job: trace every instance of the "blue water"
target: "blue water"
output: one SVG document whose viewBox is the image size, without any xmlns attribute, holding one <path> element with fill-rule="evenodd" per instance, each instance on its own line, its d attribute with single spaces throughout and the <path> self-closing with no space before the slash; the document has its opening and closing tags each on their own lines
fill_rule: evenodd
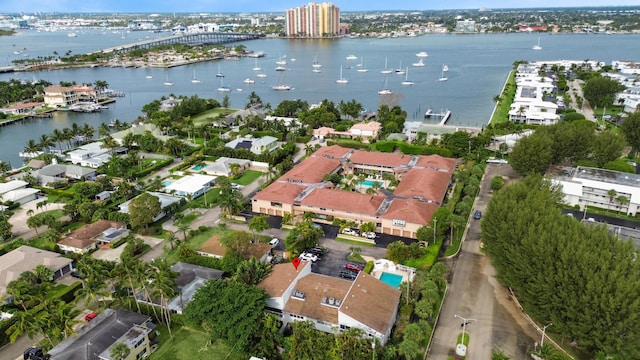
<svg viewBox="0 0 640 360">
<path fill-rule="evenodd" d="M 395 274 L 386 272 L 382 272 L 382 273 L 379 279 L 380 280 L 393 287 L 397 289 L 402 281 L 403 277 L 400 275 Z"/>
<path fill-rule="evenodd" d="M 493 97 L 499 93 L 515 60 L 592 59 L 609 63 L 613 60 L 640 60 L 637 45 L 640 41 L 640 35 L 591 35 L 581 34 L 541 35 L 541 51 L 531 50 L 540 34 L 429 35 L 407 38 L 369 39 L 265 39 L 242 42 L 248 49 L 266 52 L 267 56 L 258 60 L 258 64 L 268 76 L 265 80 L 255 77 L 254 59 L 246 58 L 239 61 L 211 61 L 166 69 L 156 68 L 117 68 L 103 67 L 0 74 L 0 80 L 18 79 L 27 81 L 42 79 L 55 83 L 62 81 L 93 83 L 97 80 L 106 80 L 110 88 L 128 94 L 101 112 L 88 114 L 68 112 L 55 113 L 51 119 L 39 119 L 0 128 L 0 160 L 9 161 L 15 168 L 23 162 L 18 155 L 29 139 L 36 139 L 42 134 L 51 134 L 53 130 L 87 123 L 95 128 L 114 119 L 130 122 L 142 115 L 141 108 L 146 104 L 171 94 L 215 99 L 219 101 L 227 94 L 232 108 L 244 108 L 250 93 L 254 92 L 274 109 L 283 100 L 303 99 L 311 104 L 327 99 L 336 103 L 355 99 L 370 111 L 376 111 L 382 102 L 401 106 L 407 113 L 408 120 L 424 119 L 424 112 L 430 107 L 435 113 L 447 108 L 453 112 L 448 124 L 480 127 L 486 124 L 494 107 Z M 13 54 L 14 50 L 26 48 L 30 58 L 51 56 L 54 51 L 60 54 L 67 52 L 83 53 L 164 35 L 144 32 L 129 33 L 123 40 L 120 32 L 97 30 L 77 30 L 78 37 L 69 38 L 66 31 L 48 32 L 21 30 L 16 36 L 0 36 L 0 66 L 8 65 L 19 56 Z M 409 67 L 408 78 L 416 83 L 412 86 L 401 86 L 405 76 L 388 75 L 388 86 L 395 94 L 383 99 L 377 94 L 386 79 L 380 72 L 387 58 L 389 68 Z M 297 60 L 288 62 L 286 72 L 275 72 L 275 62 L 281 54 Z M 219 68 L 226 75 L 223 82 L 233 90 L 223 94 L 216 91 L 220 81 L 215 76 Z M 428 52 L 424 68 L 411 67 L 420 51 Z M 295 88 L 290 91 L 273 91 L 270 86 L 284 81 Z M 443 63 L 449 66 L 448 82 L 437 82 Z M 322 73 L 313 73 L 311 65 L 315 56 L 322 65 Z M 349 83 L 345 85 L 336 84 L 342 66 Z M 369 72 L 359 74 L 356 70 L 361 61 Z M 198 84 L 191 83 L 194 71 L 202 82 Z M 358 60 L 345 60 L 348 53 L 358 56 Z M 256 84 L 244 84 L 243 80 L 250 76 Z M 176 85 L 163 86 L 167 78 Z"/>
<path fill-rule="evenodd" d="M 205 166 L 201 165 L 197 165 L 193 167 L 192 170 L 196 171 L 200 171 L 200 170 L 204 169 Z"/>
<path fill-rule="evenodd" d="M 375 185 L 373 184 L 378 184 L 380 186 L 384 185 L 380 182 L 370 180 L 366 180 L 359 183 L 360 184 L 366 186 L 372 187 Z"/>
<path fill-rule="evenodd" d="M 172 181 L 167 180 L 163 180 L 161 184 L 166 187 L 166 186 L 170 186 L 168 185 L 172 184 Z"/>
</svg>

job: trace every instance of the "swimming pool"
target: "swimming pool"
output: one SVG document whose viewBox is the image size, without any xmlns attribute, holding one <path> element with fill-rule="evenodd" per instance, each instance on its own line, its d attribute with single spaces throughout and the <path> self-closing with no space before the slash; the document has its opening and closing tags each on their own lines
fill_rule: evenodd
<svg viewBox="0 0 640 360">
<path fill-rule="evenodd" d="M 199 171 L 205 168 L 205 166 L 203 165 L 197 165 L 193 167 L 192 170 L 195 171 Z"/>
<path fill-rule="evenodd" d="M 393 287 L 397 289 L 402 281 L 403 277 L 400 275 L 395 274 L 386 272 L 382 272 L 382 273 L 379 279 L 380 280 Z"/>
<path fill-rule="evenodd" d="M 362 185 L 372 187 L 376 184 L 380 187 L 382 187 L 383 183 L 376 181 L 369 180 L 365 180 L 359 183 Z"/>
<path fill-rule="evenodd" d="M 173 182 L 169 180 L 165 180 L 161 182 L 162 185 L 166 187 L 167 186 L 171 185 L 172 183 Z"/>
</svg>

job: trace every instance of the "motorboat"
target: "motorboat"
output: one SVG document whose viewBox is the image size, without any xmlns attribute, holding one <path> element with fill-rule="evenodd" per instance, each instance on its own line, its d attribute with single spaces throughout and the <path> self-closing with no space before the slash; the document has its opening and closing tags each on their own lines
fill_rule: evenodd
<svg viewBox="0 0 640 360">
<path fill-rule="evenodd" d="M 278 91 L 286 91 L 291 89 L 290 85 L 282 84 L 278 84 L 280 85 L 276 85 L 272 86 L 272 89 Z"/>
<path fill-rule="evenodd" d="M 282 66 L 278 66 L 274 69 L 277 71 L 286 71 L 286 67 Z"/>
<path fill-rule="evenodd" d="M 357 56 L 351 54 L 347 56 L 346 59 L 349 60 L 356 60 L 357 58 Z"/>
<path fill-rule="evenodd" d="M 416 54 L 416 56 L 421 58 L 428 57 L 428 55 L 426 51 L 421 51 Z"/>
<path fill-rule="evenodd" d="M 250 78 L 246 78 L 243 82 L 246 84 L 254 84 L 255 82 L 254 80 Z"/>
</svg>

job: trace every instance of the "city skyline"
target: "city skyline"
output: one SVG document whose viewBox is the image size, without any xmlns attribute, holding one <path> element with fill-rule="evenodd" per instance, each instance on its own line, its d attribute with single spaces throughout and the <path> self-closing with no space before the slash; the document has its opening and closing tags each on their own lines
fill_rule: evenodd
<svg viewBox="0 0 640 360">
<path fill-rule="evenodd" d="M 251 0 L 224 1 L 220 0 L 194 0 L 184 3 L 177 4 L 173 1 L 163 0 L 140 0 L 136 1 L 112 0 L 96 0 L 80 3 L 73 0 L 34 0 L 27 2 L 20 0 L 5 0 L 0 11 L 4 13 L 19 13 L 32 14 L 36 12 L 48 13 L 53 12 L 73 13 L 102 12 L 110 13 L 115 12 L 129 13 L 133 12 L 154 13 L 179 12 L 213 13 L 228 12 L 283 12 L 288 9 L 307 4 L 310 1 L 282 0 L 275 0 L 268 2 L 258 2 Z M 343 11 L 408 10 L 419 10 L 473 9 L 486 8 L 490 9 L 507 8 L 538 8 L 577 7 L 630 6 L 638 6 L 637 0 L 619 0 L 603 2 L 599 0 L 565 0 L 561 1 L 547 0 L 524 0 L 516 3 L 506 0 L 453 0 L 449 1 L 439 0 L 428 2 L 413 0 L 404 1 L 400 4 L 394 3 L 395 8 L 390 8 L 389 1 L 373 0 L 367 1 L 352 1 L 332 2 Z"/>
</svg>

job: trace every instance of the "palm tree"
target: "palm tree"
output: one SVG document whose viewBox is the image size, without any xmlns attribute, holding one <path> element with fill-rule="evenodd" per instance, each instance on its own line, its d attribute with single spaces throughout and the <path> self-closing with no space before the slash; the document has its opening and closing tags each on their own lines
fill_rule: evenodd
<svg viewBox="0 0 640 360">
<path fill-rule="evenodd" d="M 620 195 L 616 197 L 615 201 L 622 207 L 624 207 L 629 204 L 630 200 L 626 196 L 622 195 Z"/>
<path fill-rule="evenodd" d="M 617 191 L 614 189 L 610 189 L 607 193 L 608 197 L 609 195 L 609 201 L 610 199 L 609 205 L 607 208 L 607 214 L 611 204 L 613 202 L 617 195 Z"/>
<path fill-rule="evenodd" d="M 33 154 L 37 153 L 42 150 L 42 149 L 41 145 L 37 143 L 34 139 L 30 139 L 27 143 L 28 144 L 24 147 L 23 151 L 28 154 Z"/>
<path fill-rule="evenodd" d="M 123 360 L 127 358 L 127 357 L 130 353 L 130 348 L 125 344 L 121 342 L 119 342 L 115 344 L 110 348 L 110 357 L 114 359 L 115 360 Z"/>
<path fill-rule="evenodd" d="M 93 138 L 95 133 L 95 129 L 90 125 L 87 123 L 85 123 L 82 128 L 81 131 L 81 135 L 85 137 L 88 140 L 86 141 L 91 141 Z"/>
<path fill-rule="evenodd" d="M 39 144 L 41 148 L 45 153 L 48 152 L 49 148 L 54 145 L 54 143 L 52 139 L 46 134 L 42 134 L 39 139 Z"/>
<path fill-rule="evenodd" d="M 103 138 L 109 135 L 110 134 L 110 130 L 109 126 L 106 123 L 102 122 L 98 129 L 98 133 L 101 138 Z"/>
<path fill-rule="evenodd" d="M 269 275 L 272 269 L 271 265 L 267 263 L 261 262 L 254 257 L 249 258 L 251 259 L 241 262 L 238 266 L 233 280 L 244 283 L 248 285 L 256 285 L 265 278 Z"/>
<path fill-rule="evenodd" d="M 3 175 L 12 170 L 11 164 L 10 166 L 7 162 L 1 161 L 0 162 L 0 173 Z"/>
<path fill-rule="evenodd" d="M 51 140 L 57 144 L 60 151 L 62 151 L 61 146 L 61 142 L 64 142 L 65 140 L 65 135 L 63 131 L 59 129 L 54 129 L 51 135 Z"/>
<path fill-rule="evenodd" d="M 67 144 L 67 149 L 70 149 L 72 144 L 71 145 L 71 140 L 73 140 L 74 136 L 74 135 L 72 130 L 68 128 L 65 128 L 62 130 L 63 134 L 63 139 Z"/>
</svg>

